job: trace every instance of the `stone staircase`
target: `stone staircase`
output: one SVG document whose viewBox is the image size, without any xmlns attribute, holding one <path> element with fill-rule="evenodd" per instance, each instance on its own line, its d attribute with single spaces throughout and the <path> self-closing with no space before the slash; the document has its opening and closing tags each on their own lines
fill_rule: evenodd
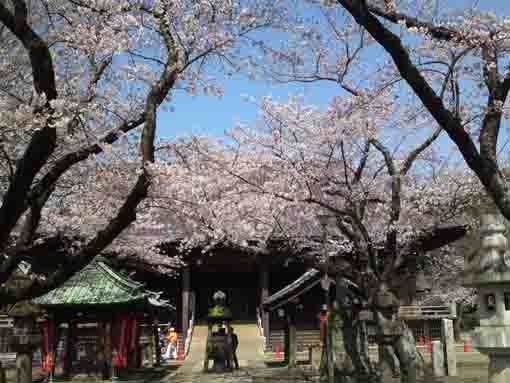
<svg viewBox="0 0 510 383">
<path fill-rule="evenodd" d="M 298 330 L 296 334 L 297 344 L 297 351 L 305 351 L 310 347 L 314 348 L 318 348 L 320 345 L 320 330 Z M 278 347 L 282 353 L 284 351 L 285 346 L 284 337 L 284 330 L 278 330 L 276 331 L 272 331 L 269 338 L 268 346 L 266 351 L 271 352 L 275 352 Z"/>
<path fill-rule="evenodd" d="M 205 382 L 209 383 L 230 381 L 235 382 L 241 382 L 248 378 L 247 369 L 256 366 L 260 368 L 264 365 L 263 362 L 262 341 L 256 324 L 233 324 L 235 333 L 238 335 L 239 343 L 237 354 L 240 366 L 240 370 L 225 374 L 202 373 L 206 345 L 207 325 L 195 325 L 194 331 L 189 353 L 171 381 L 177 383 L 190 383 Z"/>
</svg>

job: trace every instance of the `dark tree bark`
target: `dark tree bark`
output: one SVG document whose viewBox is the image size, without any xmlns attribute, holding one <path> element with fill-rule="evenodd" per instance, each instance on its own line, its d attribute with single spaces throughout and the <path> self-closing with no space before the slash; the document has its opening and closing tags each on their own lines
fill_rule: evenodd
<svg viewBox="0 0 510 383">
<path fill-rule="evenodd" d="M 339 311 L 343 321 L 343 326 L 342 330 L 345 350 L 351 362 L 354 369 L 353 376 L 349 377 L 352 383 L 373 383 L 380 382 L 380 375 L 375 367 L 369 359 L 368 342 L 365 323 L 360 317 L 360 311 L 355 309 L 345 309 L 343 308 Z"/>
<path fill-rule="evenodd" d="M 7 244 L 7 240 L 29 201 L 27 201 L 27 195 L 35 177 L 51 156 L 56 146 L 56 129 L 50 126 L 51 118 L 48 124 L 34 133 L 22 157 L 17 161 L 15 174 L 3 199 L 0 209 L 0 251 L 4 249 Z M 8 28 L 11 33 L 22 43 L 29 56 L 32 72 L 34 88 L 38 94 L 46 96 L 46 112 L 52 113 L 48 102 L 57 98 L 54 68 L 48 44 L 30 27 L 27 20 L 28 10 L 24 0 L 13 0 L 14 14 L 0 2 L 0 22 Z M 5 281 L 4 274 L 0 274 L 0 285 Z M 4 267 L 7 271 L 12 268 L 12 262 Z"/>
<path fill-rule="evenodd" d="M 378 327 L 378 336 L 384 347 L 383 357 L 387 358 L 383 361 L 392 368 L 393 371 L 396 367 L 393 357 L 398 358 L 398 364 L 400 371 L 401 383 L 415 383 L 417 378 L 417 357 L 416 346 L 413 334 L 404 321 L 397 318 L 394 314 L 392 318 L 386 317 L 379 311 L 374 311 Z"/>
</svg>

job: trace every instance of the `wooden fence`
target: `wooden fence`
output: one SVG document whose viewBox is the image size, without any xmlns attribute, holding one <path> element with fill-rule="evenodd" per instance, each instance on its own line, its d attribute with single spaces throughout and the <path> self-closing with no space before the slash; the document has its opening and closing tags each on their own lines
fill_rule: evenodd
<svg viewBox="0 0 510 383">
<path fill-rule="evenodd" d="M 441 318 L 453 319 L 457 317 L 456 308 L 455 304 L 450 305 L 436 306 L 420 306 L 416 305 L 410 306 L 400 306 L 399 311 L 399 317 L 406 320 L 409 319 L 420 319 L 424 320 L 431 319 L 443 319 Z"/>
</svg>

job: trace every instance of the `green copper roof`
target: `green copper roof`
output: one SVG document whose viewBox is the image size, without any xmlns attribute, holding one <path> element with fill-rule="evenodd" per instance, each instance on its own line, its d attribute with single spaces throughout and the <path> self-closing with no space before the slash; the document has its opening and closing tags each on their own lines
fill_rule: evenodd
<svg viewBox="0 0 510 383">
<path fill-rule="evenodd" d="M 159 299 L 159 294 L 145 289 L 141 283 L 132 280 L 128 277 L 114 271 L 102 261 L 98 259 L 87 266 L 69 279 L 60 286 L 43 295 L 32 300 L 33 303 L 43 306 L 75 306 L 86 305 L 101 306 L 136 303 L 142 303 L 146 302 L 150 305 L 159 307 L 166 306 L 170 309 L 174 309 L 167 302 Z"/>
</svg>

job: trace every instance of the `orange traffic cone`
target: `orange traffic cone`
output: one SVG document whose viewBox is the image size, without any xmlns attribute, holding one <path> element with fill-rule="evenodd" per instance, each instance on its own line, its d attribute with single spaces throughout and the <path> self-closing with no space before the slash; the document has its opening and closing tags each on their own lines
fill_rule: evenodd
<svg viewBox="0 0 510 383">
<path fill-rule="evenodd" d="M 281 349 L 279 345 L 278 344 L 275 348 L 275 357 L 276 359 L 280 359 L 281 357 Z"/>
<path fill-rule="evenodd" d="M 464 352 L 469 352 L 469 343 L 466 341 L 464 341 Z"/>
</svg>

